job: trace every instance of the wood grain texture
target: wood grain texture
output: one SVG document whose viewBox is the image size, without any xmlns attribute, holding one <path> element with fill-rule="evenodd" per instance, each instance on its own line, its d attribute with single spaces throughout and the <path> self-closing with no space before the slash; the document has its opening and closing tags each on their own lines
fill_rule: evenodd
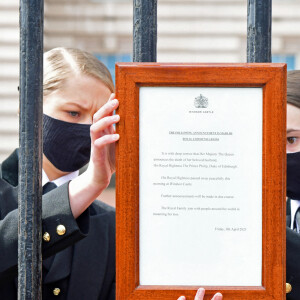
<svg viewBox="0 0 300 300">
<path fill-rule="evenodd" d="M 188 300 L 193 300 L 198 286 L 139 286 L 139 86 L 184 86 L 227 87 L 263 87 L 263 150 L 262 171 L 263 175 L 262 232 L 263 259 L 262 266 L 262 286 L 254 287 L 207 286 L 205 300 L 210 299 L 216 291 L 222 292 L 225 300 L 274 300 L 285 299 L 285 189 L 286 157 L 285 153 L 286 99 L 286 64 L 172 64 L 150 63 L 119 63 L 116 67 L 117 98 L 120 102 L 118 113 L 121 117 L 117 130 L 120 135 L 120 140 L 117 146 L 116 200 L 117 222 L 116 226 L 117 242 L 116 258 L 117 262 L 117 300 L 136 300 L 153 299 L 176 300 L 181 295 L 185 295 Z"/>
</svg>

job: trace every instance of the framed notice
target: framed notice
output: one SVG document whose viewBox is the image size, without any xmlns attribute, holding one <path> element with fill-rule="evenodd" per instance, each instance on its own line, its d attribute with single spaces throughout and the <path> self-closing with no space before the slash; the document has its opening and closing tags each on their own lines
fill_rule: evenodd
<svg viewBox="0 0 300 300">
<path fill-rule="evenodd" d="M 117 147 L 117 256 L 117 299 L 168 299 L 176 300 L 181 294 L 192 300 L 198 287 L 206 288 L 206 299 L 210 299 L 216 291 L 222 292 L 225 300 L 256 299 L 285 299 L 285 181 L 285 166 L 286 64 L 181 64 L 119 63 L 116 67 L 117 98 L 121 102 L 118 111 L 120 122 L 117 128 L 120 138 Z"/>
</svg>

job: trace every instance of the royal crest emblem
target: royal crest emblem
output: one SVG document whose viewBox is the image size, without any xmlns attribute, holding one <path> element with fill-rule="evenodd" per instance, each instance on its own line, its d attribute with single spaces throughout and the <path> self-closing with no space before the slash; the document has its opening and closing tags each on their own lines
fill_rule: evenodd
<svg viewBox="0 0 300 300">
<path fill-rule="evenodd" d="M 208 106 L 208 98 L 207 98 L 201 94 L 199 96 L 195 98 L 194 103 L 195 107 L 198 108 L 207 108 Z"/>
</svg>

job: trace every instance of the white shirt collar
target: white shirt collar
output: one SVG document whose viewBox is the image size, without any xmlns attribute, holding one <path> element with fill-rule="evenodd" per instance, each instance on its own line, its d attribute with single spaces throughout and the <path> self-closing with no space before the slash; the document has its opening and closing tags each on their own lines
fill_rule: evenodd
<svg viewBox="0 0 300 300">
<path fill-rule="evenodd" d="M 297 210 L 300 205 L 300 200 L 295 200 L 291 199 L 291 229 L 293 229 L 294 220 L 295 216 L 295 214 Z"/>
<path fill-rule="evenodd" d="M 58 187 L 59 186 L 67 182 L 68 181 L 75 179 L 79 174 L 79 170 L 73 172 L 56 179 L 51 182 L 55 183 Z M 47 175 L 43 169 L 42 170 L 42 186 L 43 186 L 50 181 Z"/>
</svg>

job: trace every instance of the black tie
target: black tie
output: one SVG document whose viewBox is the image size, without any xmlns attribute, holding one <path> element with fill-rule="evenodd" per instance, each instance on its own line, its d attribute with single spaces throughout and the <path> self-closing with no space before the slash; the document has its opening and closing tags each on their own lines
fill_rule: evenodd
<svg viewBox="0 0 300 300">
<path fill-rule="evenodd" d="M 299 233 L 300 225 L 300 208 L 299 206 L 295 214 L 294 220 L 293 229 Z"/>
<path fill-rule="evenodd" d="M 51 182 L 46 183 L 43 187 L 43 195 L 49 192 L 57 187 L 55 183 Z"/>
</svg>

